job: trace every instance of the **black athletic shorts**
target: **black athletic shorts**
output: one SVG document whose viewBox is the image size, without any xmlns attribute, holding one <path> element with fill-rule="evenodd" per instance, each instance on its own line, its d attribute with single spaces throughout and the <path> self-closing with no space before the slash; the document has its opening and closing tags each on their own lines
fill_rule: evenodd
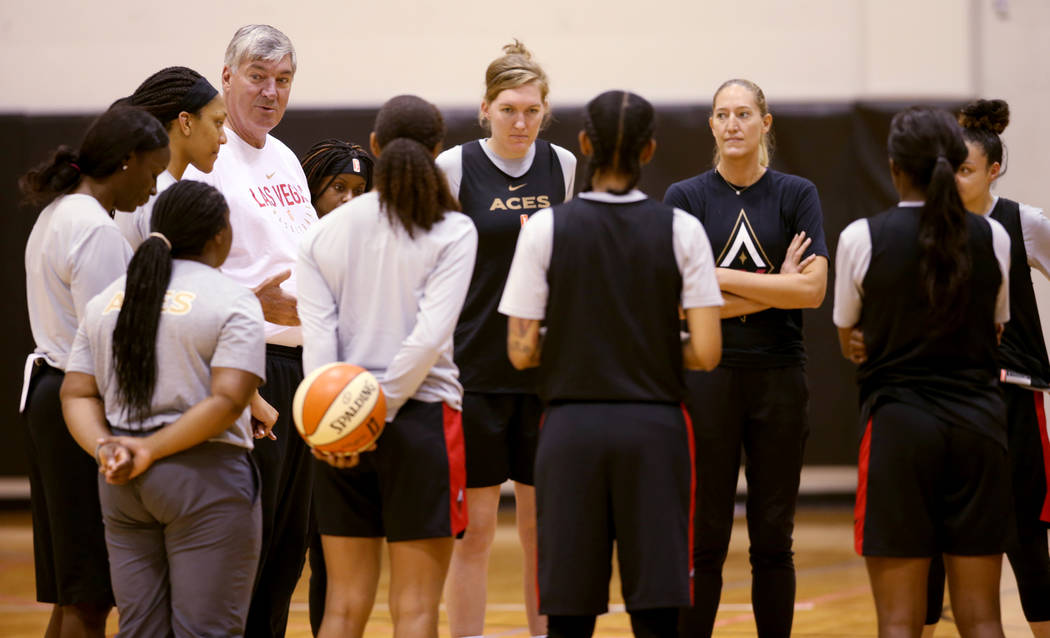
<svg viewBox="0 0 1050 638">
<path fill-rule="evenodd" d="M 1016 511 L 1018 518 L 1025 521 L 1040 521 L 1045 524 L 1050 524 L 1050 436 L 1045 411 L 1045 393 L 1029 390 L 1012 384 L 1001 384 L 1007 408 L 1010 464 L 1012 472 L 1012 485 Z"/>
<path fill-rule="evenodd" d="M 64 373 L 40 360 L 35 364 L 23 421 L 26 426 L 33 529 L 35 574 L 38 601 L 63 605 L 86 603 L 113 604 L 113 598 L 98 489 L 98 467 L 96 461 L 76 443 L 64 422 L 59 395 Z"/>
<path fill-rule="evenodd" d="M 695 481 L 692 432 L 681 406 L 656 403 L 572 403 L 549 406 L 542 428 L 536 462 L 536 486 L 538 538 L 538 584 L 541 614 L 588 615 L 604 613 L 607 609 L 612 553 L 615 541 L 625 604 L 629 611 L 691 605 L 691 545 Z"/>
<path fill-rule="evenodd" d="M 323 535 L 351 537 L 386 537 L 390 542 L 460 536 L 467 525 L 462 429 L 460 413 L 443 403 L 427 403 L 410 400 L 401 407 L 393 421 L 387 423 L 377 442 L 376 450 L 361 454 L 359 466 L 348 469 L 338 469 L 315 459 L 314 509 L 319 531 Z"/>
<path fill-rule="evenodd" d="M 543 411 L 542 403 L 537 395 L 520 393 L 484 393 L 467 391 L 463 401 L 463 426 L 466 448 L 467 474 L 467 487 L 474 488 L 500 485 L 508 479 L 528 485 L 534 485 L 534 467 L 540 421 Z"/>
<path fill-rule="evenodd" d="M 1009 538 L 1012 503 L 1006 450 L 991 438 L 943 421 L 923 409 L 893 400 L 877 405 L 865 427 L 858 462 L 858 487 L 855 511 L 855 549 L 864 556 L 897 557 L 929 557 L 943 553 L 969 556 L 1002 554 Z"/>
</svg>

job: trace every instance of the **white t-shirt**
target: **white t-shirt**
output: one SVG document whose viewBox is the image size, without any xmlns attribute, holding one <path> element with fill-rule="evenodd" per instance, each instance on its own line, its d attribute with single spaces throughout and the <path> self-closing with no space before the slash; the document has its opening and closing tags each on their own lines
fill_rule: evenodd
<svg viewBox="0 0 1050 638">
<path fill-rule="evenodd" d="M 550 265 L 554 235 L 554 218 L 552 208 L 546 208 L 531 216 L 520 232 L 508 279 L 499 306 L 499 313 L 525 319 L 540 320 L 545 319 L 549 290 L 547 274 Z M 701 223 L 691 214 L 676 208 L 672 220 L 672 237 L 675 260 L 682 278 L 681 305 L 685 308 L 722 306 L 724 302 L 716 278 L 714 261 L 709 241 Z M 637 190 L 621 195 L 597 192 L 580 193 L 579 198 L 598 202 L 627 203 L 645 200 L 647 195 Z"/>
<path fill-rule="evenodd" d="M 870 231 L 867 219 L 862 218 L 852 222 L 841 232 L 837 248 L 835 270 L 833 323 L 839 328 L 853 328 L 860 320 L 864 294 L 863 282 L 870 264 L 872 248 Z M 1009 235 L 999 222 L 991 218 L 986 218 L 992 228 L 993 249 L 1000 267 L 1002 278 L 996 301 L 995 318 L 996 323 L 1006 323 L 1010 316 L 1009 295 L 1010 243 Z M 899 207 L 921 207 L 924 202 L 899 202 Z"/>
<path fill-rule="evenodd" d="M 453 332 L 470 283 L 477 249 L 477 232 L 471 220 L 459 212 L 449 212 L 428 231 L 417 229 L 412 237 L 382 211 L 377 192 L 369 192 L 341 206 L 315 224 L 301 241 L 297 270 L 299 278 L 299 307 L 304 339 L 303 363 L 306 374 L 327 363 L 342 361 L 361 366 L 377 375 L 387 399 L 387 421 L 392 420 L 404 402 L 411 398 L 426 402 L 443 402 L 460 410 L 463 391 L 453 359 Z"/>
<path fill-rule="evenodd" d="M 212 172 L 204 175 L 192 165 L 188 167 L 182 179 L 193 179 L 213 185 L 225 196 L 230 209 L 230 220 L 234 235 L 231 251 L 221 271 L 244 287 L 254 288 L 266 279 L 288 269 L 292 269 L 292 276 L 281 285 L 285 292 L 293 296 L 297 295 L 295 265 L 299 239 L 318 218 L 311 204 L 308 185 L 299 160 L 289 148 L 268 134 L 263 148 L 258 149 L 243 141 L 232 129 L 226 128 L 227 143 L 222 146 Z M 299 326 L 282 326 L 266 322 L 266 343 L 290 346 L 302 345 L 302 332 Z"/>
<path fill-rule="evenodd" d="M 517 178 L 525 174 L 531 168 L 536 150 L 535 141 L 529 148 L 525 156 L 518 159 L 505 159 L 495 154 L 487 145 L 487 138 L 480 140 L 480 145 L 488 158 L 497 168 L 513 178 Z M 458 145 L 441 153 L 436 159 L 436 163 L 446 175 L 452 195 L 458 199 L 462 177 L 462 145 Z M 572 198 L 574 190 L 574 182 L 577 159 L 571 152 L 555 144 L 550 144 L 556 153 L 563 172 L 563 176 L 566 189 L 565 194 L 566 201 Z"/>
<path fill-rule="evenodd" d="M 123 235 L 130 245 L 133 251 L 141 245 L 149 235 L 151 231 L 150 227 L 152 211 L 156 200 L 162 192 L 178 181 L 166 170 L 157 176 L 156 187 L 156 194 L 150 197 L 148 202 L 131 213 L 127 213 L 119 211 L 115 213 L 114 220 Z"/>
<path fill-rule="evenodd" d="M 84 194 L 71 194 L 59 197 L 42 211 L 34 224 L 26 246 L 25 259 L 27 302 L 31 329 L 38 353 L 52 366 L 64 370 L 78 325 L 88 301 L 125 272 L 133 251 L 108 213 L 94 197 Z"/>
<path fill-rule="evenodd" d="M 143 423 L 129 423 L 122 405 L 117 399 L 117 386 L 111 348 L 113 333 L 124 297 L 126 278 L 122 276 L 89 302 L 75 340 L 67 371 L 93 375 L 103 398 L 107 420 L 112 426 L 135 431 L 149 431 L 171 423 L 210 394 L 212 367 L 225 367 L 244 370 L 265 380 L 265 343 L 262 330 L 263 318 L 259 301 L 250 290 L 235 283 L 215 269 L 196 261 L 175 259 L 158 326 L 156 348 L 157 376 L 149 417 Z M 253 445 L 250 411 L 247 407 L 231 427 L 210 440 L 252 449 Z"/>
<path fill-rule="evenodd" d="M 1019 202 L 1019 215 L 1023 241 L 1030 267 L 1038 269 L 1044 276 L 1050 279 L 1050 221 L 1039 208 Z M 988 212 L 997 205 L 999 199 L 997 195 L 993 200 L 991 208 Z"/>
</svg>

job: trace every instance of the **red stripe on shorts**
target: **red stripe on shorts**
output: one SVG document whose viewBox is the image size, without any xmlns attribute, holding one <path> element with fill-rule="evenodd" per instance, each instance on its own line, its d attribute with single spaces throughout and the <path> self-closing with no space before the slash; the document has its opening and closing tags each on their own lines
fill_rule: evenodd
<svg viewBox="0 0 1050 638">
<path fill-rule="evenodd" d="M 871 439 L 872 420 L 870 416 L 860 446 L 858 460 L 858 483 L 855 506 L 854 534 L 855 550 L 858 554 L 863 555 L 863 537 L 867 500 L 867 489 L 869 466 Z"/>
<path fill-rule="evenodd" d="M 1050 522 L 1050 431 L 1048 427 L 1045 413 L 1044 400 L 1044 396 L 1042 392 L 1036 391 L 1033 393 L 1038 426 L 1040 433 L 1042 452 L 1044 467 L 1044 478 L 1046 481 L 1046 491 L 1040 519 L 1045 522 Z"/>
<path fill-rule="evenodd" d="M 465 453 L 461 412 L 443 403 L 443 425 L 448 459 L 449 473 L 450 520 L 452 536 L 457 536 L 466 529 L 468 521 L 466 498 L 466 482 Z"/>
<path fill-rule="evenodd" d="M 688 447 L 690 458 L 690 487 L 688 529 L 689 572 L 690 592 L 690 606 L 695 605 L 695 597 L 694 584 L 695 580 L 694 553 L 695 518 L 697 480 L 696 475 L 695 446 L 694 431 L 690 416 L 684 403 L 681 407 L 687 431 Z"/>
</svg>

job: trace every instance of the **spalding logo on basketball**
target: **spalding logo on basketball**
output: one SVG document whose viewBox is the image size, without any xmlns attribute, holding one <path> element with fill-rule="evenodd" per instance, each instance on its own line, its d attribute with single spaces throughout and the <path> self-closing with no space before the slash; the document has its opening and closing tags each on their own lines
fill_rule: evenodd
<svg viewBox="0 0 1050 638">
<path fill-rule="evenodd" d="M 297 429 L 309 446 L 320 451 L 338 453 L 356 452 L 370 445 L 381 433 L 385 422 L 386 410 L 385 397 L 376 378 L 364 368 L 346 363 L 331 363 L 314 370 L 300 384 L 293 398 L 292 415 Z"/>
</svg>

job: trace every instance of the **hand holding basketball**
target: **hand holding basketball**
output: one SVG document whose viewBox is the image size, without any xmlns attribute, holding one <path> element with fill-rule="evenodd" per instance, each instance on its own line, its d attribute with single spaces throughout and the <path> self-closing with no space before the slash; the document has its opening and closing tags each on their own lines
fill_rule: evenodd
<svg viewBox="0 0 1050 638">
<path fill-rule="evenodd" d="M 343 454 L 358 453 L 371 448 L 384 427 L 386 412 L 386 401 L 378 380 L 364 368 L 346 363 L 331 363 L 312 371 L 302 382 L 296 392 L 293 402 L 293 419 L 297 429 L 315 453 Z M 318 457 L 338 467 L 323 455 Z"/>
</svg>

